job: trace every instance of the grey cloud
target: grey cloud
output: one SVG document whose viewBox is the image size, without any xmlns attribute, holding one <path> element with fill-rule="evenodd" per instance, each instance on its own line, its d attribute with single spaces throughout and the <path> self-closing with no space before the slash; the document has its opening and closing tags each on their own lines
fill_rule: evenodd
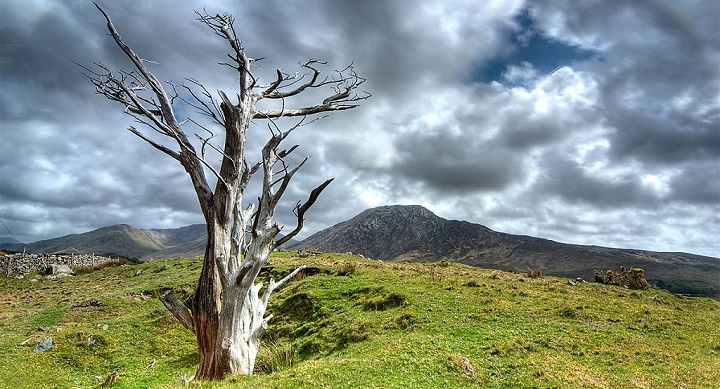
<svg viewBox="0 0 720 389">
<path fill-rule="evenodd" d="M 653 164 L 664 164 L 669 165 L 691 160 L 707 160 L 720 158 L 720 134 L 717 130 L 720 120 L 709 123 L 704 123 L 696 118 L 682 117 L 674 117 L 657 112 L 639 112 L 635 110 L 628 110 L 623 107 L 616 107 L 608 118 L 617 130 L 612 137 L 613 153 L 619 161 L 634 158 Z"/>
<path fill-rule="evenodd" d="M 425 136 L 418 134 L 397 140 L 396 146 L 402 157 L 394 167 L 396 172 L 401 175 L 421 180 L 435 190 L 442 191 L 502 190 L 512 183 L 525 177 L 525 171 L 521 157 L 505 149 L 489 147 L 473 138 L 471 134 L 464 134 L 459 136 L 447 135 L 433 135 Z"/>
<path fill-rule="evenodd" d="M 678 174 L 671 180 L 670 185 L 672 195 L 675 199 L 692 204 L 706 204 L 711 206 L 720 204 L 720 167 L 714 160 L 702 163 L 689 164 Z"/>
<path fill-rule="evenodd" d="M 636 207 L 641 209 L 657 207 L 660 197 L 650 190 L 644 188 L 640 179 L 637 175 L 625 173 L 614 175 L 610 177 L 602 177 L 599 172 L 593 174 L 583 169 L 581 165 L 576 162 L 556 154 L 550 154 L 543 158 L 540 165 L 541 171 L 540 178 L 532 189 L 545 196 L 557 196 L 570 203 L 588 204 L 603 209 L 613 208 Z"/>
</svg>

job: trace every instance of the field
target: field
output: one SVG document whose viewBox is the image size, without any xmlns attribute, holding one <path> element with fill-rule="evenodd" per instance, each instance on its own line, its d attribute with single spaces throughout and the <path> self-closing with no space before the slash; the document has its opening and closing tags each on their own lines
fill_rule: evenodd
<svg viewBox="0 0 720 389">
<path fill-rule="evenodd" d="M 270 261 L 270 274 L 276 278 L 304 263 L 311 269 L 273 294 L 268 312 L 274 314 L 258 359 L 256 374 L 250 377 L 238 377 L 219 383 L 186 382 L 193 375 L 196 358 L 194 336 L 170 315 L 157 298 L 164 288 L 172 287 L 180 297 L 191 293 L 200 270 L 198 259 L 180 259 L 81 271 L 74 277 L 38 280 L 31 274 L 22 279 L 0 278 L 0 388 L 99 388 L 114 371 L 118 374 L 112 388 L 304 388 L 466 388 L 470 387 L 713 388 L 720 380 L 720 302 L 709 299 L 682 297 L 656 290 L 634 291 L 619 287 L 580 282 L 571 286 L 568 280 L 534 273 L 515 273 L 478 269 L 445 262 L 431 264 L 378 262 L 340 254 L 326 254 L 301 259 L 290 253 L 276 253 Z M 35 345 L 51 336 L 54 344 L 47 352 L 34 352 Z"/>
</svg>

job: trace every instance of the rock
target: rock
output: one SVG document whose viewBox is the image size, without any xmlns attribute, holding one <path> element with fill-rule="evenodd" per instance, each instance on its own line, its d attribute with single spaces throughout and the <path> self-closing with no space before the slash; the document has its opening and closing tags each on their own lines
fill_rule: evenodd
<svg viewBox="0 0 720 389">
<path fill-rule="evenodd" d="M 96 341 L 92 334 L 91 336 L 89 336 L 87 340 L 87 344 L 88 346 L 92 346 L 92 345 L 96 344 Z"/>
<path fill-rule="evenodd" d="M 47 274 L 59 275 L 62 274 L 68 275 L 72 275 L 74 274 L 68 265 L 62 264 L 51 264 L 46 271 Z"/>
<path fill-rule="evenodd" d="M 107 324 L 105 324 L 102 326 L 102 330 L 107 331 L 109 329 L 109 325 Z"/>
<path fill-rule="evenodd" d="M 53 337 L 49 337 L 39 342 L 33 350 L 35 353 L 44 352 L 48 350 L 52 347 L 53 343 Z"/>
<path fill-rule="evenodd" d="M 135 277 L 139 276 L 143 273 L 142 272 L 141 270 L 137 270 L 134 274 Z"/>
<path fill-rule="evenodd" d="M 170 267 L 167 265 L 165 265 L 161 267 L 160 271 L 163 271 L 168 269 Z"/>
<path fill-rule="evenodd" d="M 576 282 L 572 280 L 568 280 L 568 284 L 572 286 L 575 286 L 576 284 Z"/>
</svg>

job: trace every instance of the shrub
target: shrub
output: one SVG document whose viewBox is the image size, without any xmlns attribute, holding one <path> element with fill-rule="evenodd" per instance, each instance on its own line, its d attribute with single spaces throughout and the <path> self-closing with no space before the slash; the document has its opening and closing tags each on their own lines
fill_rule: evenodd
<svg viewBox="0 0 720 389">
<path fill-rule="evenodd" d="M 264 342 L 258 350 L 257 360 L 255 366 L 255 371 L 269 373 L 276 372 L 293 366 L 293 360 L 294 350 L 292 345 L 284 345 L 276 341 L 267 341 L 269 342 Z"/>
<path fill-rule="evenodd" d="M 116 260 L 112 260 L 112 261 L 101 263 L 94 266 L 94 269 L 99 270 L 107 268 L 118 267 L 122 265 L 121 261 Z"/>
<path fill-rule="evenodd" d="M 626 269 L 625 266 L 620 266 L 620 271 L 618 272 L 611 270 L 607 270 L 605 273 L 595 270 L 595 281 L 601 283 L 609 285 L 614 285 L 626 287 L 632 289 L 647 289 L 651 286 L 644 277 L 644 270 L 640 268 L 634 268 Z"/>
<path fill-rule="evenodd" d="M 76 275 L 85 274 L 91 273 L 94 269 L 93 267 L 89 266 L 83 266 L 79 267 L 73 268 L 73 271 Z"/>
<path fill-rule="evenodd" d="M 355 262 L 346 261 L 341 264 L 337 273 L 340 276 L 350 276 L 355 273 L 357 267 Z"/>
<path fill-rule="evenodd" d="M 530 278 L 539 278 L 544 276 L 542 270 L 538 269 L 529 269 L 527 272 L 527 276 Z"/>
</svg>

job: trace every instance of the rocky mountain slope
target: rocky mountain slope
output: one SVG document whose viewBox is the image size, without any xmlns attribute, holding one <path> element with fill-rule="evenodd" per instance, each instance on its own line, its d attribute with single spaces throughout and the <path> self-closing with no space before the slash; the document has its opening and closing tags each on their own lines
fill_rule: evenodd
<svg viewBox="0 0 720 389">
<path fill-rule="evenodd" d="M 644 268 L 646 277 L 673 291 L 720 296 L 720 259 L 684 253 L 670 253 L 565 244 L 545 239 L 497 232 L 478 224 L 440 218 L 421 206 L 385 206 L 367 210 L 351 219 L 316 233 L 292 248 L 329 252 L 351 252 L 375 259 L 402 261 L 430 261 L 451 260 L 478 267 L 506 270 L 519 270 L 538 269 L 547 274 L 570 277 L 580 277 L 590 280 L 594 279 L 594 270 L 616 269 L 620 266 Z"/>
</svg>

